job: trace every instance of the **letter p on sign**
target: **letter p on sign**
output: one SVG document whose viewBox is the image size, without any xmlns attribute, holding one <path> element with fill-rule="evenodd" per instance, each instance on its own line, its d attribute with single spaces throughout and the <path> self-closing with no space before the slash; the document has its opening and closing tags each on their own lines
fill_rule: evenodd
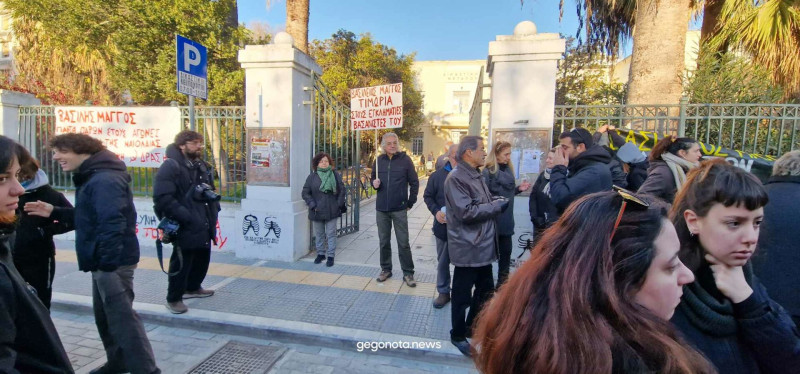
<svg viewBox="0 0 800 374">
<path fill-rule="evenodd" d="M 184 54 L 183 58 L 184 66 L 183 70 L 187 72 L 191 71 L 191 66 L 199 66 L 201 62 L 200 53 L 198 49 L 194 46 L 190 44 L 184 44 Z"/>
</svg>

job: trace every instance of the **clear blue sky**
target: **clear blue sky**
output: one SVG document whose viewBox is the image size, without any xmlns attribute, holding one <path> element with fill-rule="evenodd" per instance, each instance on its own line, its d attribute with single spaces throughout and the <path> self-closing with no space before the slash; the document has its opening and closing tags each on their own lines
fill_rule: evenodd
<svg viewBox="0 0 800 374">
<path fill-rule="evenodd" d="M 417 52 L 417 60 L 445 60 L 486 59 L 488 51 L 488 43 L 494 40 L 496 35 L 511 35 L 516 24 L 524 20 L 530 20 L 537 24 L 539 33 L 561 33 L 571 36 L 576 34 L 578 24 L 574 0 L 565 0 L 564 19 L 559 23 L 558 0 L 526 0 L 523 7 L 518 0 L 349 0 L 342 1 L 325 0 L 310 0 L 309 40 L 328 38 L 339 29 L 345 29 L 357 34 L 370 32 L 376 41 L 391 47 L 404 54 Z M 266 0 L 238 0 L 239 21 L 248 24 L 253 21 L 265 22 L 273 29 L 285 29 L 285 0 L 273 1 L 268 10 L 266 6 Z"/>
</svg>

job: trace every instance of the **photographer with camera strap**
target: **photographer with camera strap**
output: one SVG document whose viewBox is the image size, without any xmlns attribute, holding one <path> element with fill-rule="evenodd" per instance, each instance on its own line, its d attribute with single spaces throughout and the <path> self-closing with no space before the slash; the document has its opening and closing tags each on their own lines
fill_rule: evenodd
<svg viewBox="0 0 800 374">
<path fill-rule="evenodd" d="M 153 196 L 155 213 L 162 222 L 159 226 L 163 231 L 162 242 L 172 244 L 174 248 L 170 261 L 166 307 L 173 313 L 178 314 L 189 311 L 182 299 L 208 297 L 213 295 L 215 291 L 203 289 L 201 285 L 207 273 L 210 261 L 211 241 L 216 242 L 216 225 L 220 206 L 219 201 L 221 197 L 216 193 L 210 165 L 201 159 L 204 147 L 202 134 L 189 130 L 184 130 L 176 135 L 174 143 L 169 145 L 166 150 L 167 158 L 158 171 L 155 178 Z"/>
</svg>

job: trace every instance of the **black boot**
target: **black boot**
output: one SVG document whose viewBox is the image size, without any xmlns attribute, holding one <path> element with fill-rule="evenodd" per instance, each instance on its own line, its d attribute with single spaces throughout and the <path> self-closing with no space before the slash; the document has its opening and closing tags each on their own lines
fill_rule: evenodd
<svg viewBox="0 0 800 374">
<path fill-rule="evenodd" d="M 324 259 L 325 261 L 326 257 L 325 255 L 318 255 L 314 261 L 315 264 L 320 264 Z"/>
</svg>

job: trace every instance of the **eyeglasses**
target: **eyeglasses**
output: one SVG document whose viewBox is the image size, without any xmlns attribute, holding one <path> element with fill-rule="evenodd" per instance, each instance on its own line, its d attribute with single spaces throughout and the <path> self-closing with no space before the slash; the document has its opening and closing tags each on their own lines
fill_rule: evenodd
<svg viewBox="0 0 800 374">
<path fill-rule="evenodd" d="M 646 209 L 651 205 L 644 201 L 637 196 L 632 192 L 623 188 L 613 185 L 613 189 L 622 197 L 622 203 L 611 234 L 610 241 L 612 241 L 615 234 L 620 223 L 626 208 L 629 202 L 633 203 L 635 207 Z"/>
</svg>

